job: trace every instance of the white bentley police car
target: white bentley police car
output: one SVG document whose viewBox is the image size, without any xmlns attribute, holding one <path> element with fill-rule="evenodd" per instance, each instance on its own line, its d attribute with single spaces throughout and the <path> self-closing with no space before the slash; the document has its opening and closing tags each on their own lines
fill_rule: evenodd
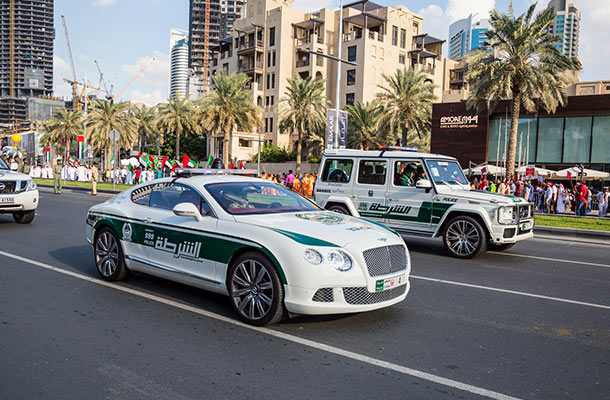
<svg viewBox="0 0 610 400">
<path fill-rule="evenodd" d="M 389 306 L 404 300 L 409 290 L 410 256 L 401 236 L 381 224 L 324 210 L 295 192 L 265 180 L 242 176 L 200 175 L 204 170 L 178 170 L 178 177 L 155 180 L 127 190 L 88 211 L 86 228 L 87 240 L 93 244 L 95 263 L 103 279 L 114 281 L 126 278 L 130 271 L 140 271 L 229 296 L 234 309 L 244 321 L 256 325 L 277 323 L 286 315 L 362 312 Z"/>
</svg>

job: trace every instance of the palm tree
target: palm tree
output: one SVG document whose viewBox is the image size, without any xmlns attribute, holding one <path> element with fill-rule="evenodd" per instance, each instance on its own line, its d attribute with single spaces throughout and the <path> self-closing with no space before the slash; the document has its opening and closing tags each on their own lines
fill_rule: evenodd
<svg viewBox="0 0 610 400">
<path fill-rule="evenodd" d="M 467 60 L 468 67 L 465 77 L 471 89 L 468 105 L 471 109 L 476 106 L 479 112 L 486 108 L 491 112 L 500 99 L 511 99 L 511 124 L 507 160 L 507 175 L 512 176 L 514 172 L 519 114 L 522 106 L 529 112 L 537 112 L 539 105 L 549 113 L 553 113 L 559 105 L 564 105 L 566 101 L 565 88 L 569 82 L 566 72 L 570 70 L 579 70 L 582 64 L 575 58 L 569 58 L 561 54 L 554 45 L 560 37 L 549 33 L 548 28 L 554 22 L 555 13 L 550 6 L 533 18 L 536 4 L 532 4 L 525 14 L 516 18 L 511 4 L 509 15 L 502 14 L 495 10 L 491 11 L 490 20 L 491 28 L 486 32 L 488 44 L 493 51 L 493 55 L 483 50 L 478 50 L 470 54 Z"/>
<path fill-rule="evenodd" d="M 325 96 L 325 81 L 322 79 L 315 79 L 311 76 L 304 79 L 298 74 L 295 73 L 294 77 L 288 80 L 288 86 L 286 90 L 285 95 L 280 101 L 282 108 L 280 112 L 280 121 L 279 126 L 280 132 L 289 132 L 297 135 L 296 173 L 300 173 L 302 147 L 303 141 L 313 138 L 324 128 L 326 120 L 326 110 L 328 102 Z"/>
<path fill-rule="evenodd" d="M 261 123 L 260 115 L 262 110 L 254 104 L 250 91 L 244 88 L 250 79 L 247 75 L 239 72 L 228 77 L 224 71 L 218 75 L 212 77 L 213 88 L 209 94 L 203 99 L 198 118 L 205 127 L 211 132 L 223 132 L 223 160 L 226 166 L 230 164 L 229 145 L 232 133 L 237 128 L 246 131 L 250 131 Z"/>
<path fill-rule="evenodd" d="M 433 92 L 435 85 L 429 81 L 426 75 L 419 70 L 411 68 L 398 69 L 393 76 L 382 74 L 387 86 L 377 85 L 383 90 L 376 94 L 376 99 L 381 108 L 380 126 L 385 132 L 400 129 L 402 140 L 402 145 L 407 145 L 408 134 L 413 128 L 421 140 L 425 131 L 430 126 L 432 103 L 437 99 Z"/>
<path fill-rule="evenodd" d="M 46 123 L 45 128 L 46 133 L 44 137 L 44 143 L 53 144 L 57 146 L 64 144 L 65 148 L 65 153 L 66 161 L 69 156 L 69 150 L 70 140 L 82 133 L 84 127 L 82 113 L 79 111 L 60 109 L 55 111 L 53 118 Z"/>
<path fill-rule="evenodd" d="M 376 104 L 368 102 L 365 103 L 357 102 L 353 105 L 347 105 L 345 108 L 349 116 L 349 120 L 348 124 L 351 135 L 348 135 L 350 147 L 357 147 L 364 150 L 368 150 L 373 148 L 380 144 L 377 132 L 378 124 L 381 114 L 381 108 Z"/>
<path fill-rule="evenodd" d="M 194 103 L 188 100 L 188 98 L 177 95 L 168 98 L 168 103 L 160 104 L 158 107 L 157 127 L 165 134 L 169 134 L 173 133 L 176 137 L 175 157 L 179 160 L 180 146 L 180 138 L 182 134 L 196 134 L 200 132 L 201 128 L 195 121 L 195 110 Z"/>
<path fill-rule="evenodd" d="M 156 139 L 157 132 L 156 121 L 156 111 L 154 107 L 148 107 L 145 105 L 140 106 L 134 106 L 132 109 L 136 124 L 136 129 L 138 133 L 138 149 L 142 153 L 144 144 L 149 140 Z"/>
<path fill-rule="evenodd" d="M 125 102 L 114 103 L 113 101 L 105 101 L 94 99 L 95 107 L 92 113 L 88 115 L 86 123 L 88 129 L 87 130 L 86 138 L 89 144 L 98 152 L 106 151 L 112 147 L 112 143 L 110 139 L 110 131 L 116 130 L 120 133 L 120 138 L 118 142 L 119 147 L 126 148 L 131 148 L 133 144 L 137 139 L 136 121 L 131 112 L 129 103 Z M 110 158 L 106 157 L 107 161 Z"/>
</svg>

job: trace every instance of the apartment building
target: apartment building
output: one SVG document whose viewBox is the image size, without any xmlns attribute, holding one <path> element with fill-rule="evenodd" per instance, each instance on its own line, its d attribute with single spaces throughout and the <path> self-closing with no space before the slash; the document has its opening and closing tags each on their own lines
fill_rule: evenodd
<svg viewBox="0 0 610 400">
<path fill-rule="evenodd" d="M 170 34 L 169 87 L 169 97 L 179 96 L 183 98 L 187 96 L 188 90 L 188 54 L 189 50 L 188 43 L 188 32 L 173 28 L 170 30 Z"/>
<path fill-rule="evenodd" d="M 245 17 L 236 21 L 230 36 L 220 39 L 219 45 L 214 48 L 210 67 L 212 76 L 224 70 L 229 74 L 240 72 L 247 74 L 252 78 L 249 88 L 256 104 L 263 108 L 262 135 L 265 141 L 281 146 L 292 147 L 296 139 L 288 133 L 279 133 L 278 126 L 281 107 L 280 100 L 285 94 L 288 79 L 297 74 L 304 78 L 310 76 L 326 79 L 326 93 L 331 108 L 335 108 L 336 62 L 319 54 L 337 56 L 339 24 L 339 10 L 323 9 L 310 13 L 304 13 L 292 8 L 292 0 L 249 0 L 246 5 Z M 422 70 L 437 87 L 435 93 L 440 101 L 442 94 L 446 60 L 441 53 L 443 41 L 425 34 L 422 28 L 423 18 L 402 6 L 386 7 L 364 0 L 343 7 L 343 30 L 341 59 L 356 63 L 356 67 L 343 63 L 341 73 L 339 108 L 359 101 L 364 102 L 371 101 L 384 83 L 383 74 L 391 75 L 399 68 L 416 68 Z M 256 132 L 236 132 L 231 143 L 230 155 L 245 160 L 256 152 Z M 222 140 L 211 138 L 208 147 L 213 154 L 222 154 Z"/>
<path fill-rule="evenodd" d="M 579 32 L 581 15 L 573 0 L 551 0 L 548 4 L 556 13 L 554 23 L 550 26 L 549 31 L 554 34 L 561 38 L 556 42 L 556 48 L 567 57 L 578 57 Z"/>
<path fill-rule="evenodd" d="M 459 58 L 463 57 L 469 52 L 478 48 L 485 47 L 485 43 L 487 38 L 486 31 L 491 28 L 489 19 L 485 18 L 481 18 L 476 14 L 471 14 L 466 18 L 455 21 L 449 27 L 449 58 Z"/>
</svg>

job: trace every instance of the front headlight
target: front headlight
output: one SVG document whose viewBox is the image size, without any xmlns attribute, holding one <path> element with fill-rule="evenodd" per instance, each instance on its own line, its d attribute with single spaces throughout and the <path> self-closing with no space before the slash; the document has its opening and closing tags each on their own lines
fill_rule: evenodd
<svg viewBox="0 0 610 400">
<path fill-rule="evenodd" d="M 330 264 L 336 269 L 343 272 L 351 270 L 353 264 L 351 259 L 348 254 L 340 250 L 332 250 L 328 255 L 327 259 Z"/>
<path fill-rule="evenodd" d="M 37 184 L 32 180 L 28 180 L 26 184 L 26 191 L 36 190 L 37 188 Z"/>
<path fill-rule="evenodd" d="M 303 256 L 306 261 L 307 261 L 313 265 L 319 265 L 324 261 L 323 258 L 322 254 L 316 250 L 312 249 L 306 249 Z"/>
<path fill-rule="evenodd" d="M 517 218 L 516 217 L 516 207 L 512 206 L 508 206 L 506 207 L 502 207 L 498 209 L 498 222 L 502 224 L 509 224 L 516 223 Z"/>
</svg>

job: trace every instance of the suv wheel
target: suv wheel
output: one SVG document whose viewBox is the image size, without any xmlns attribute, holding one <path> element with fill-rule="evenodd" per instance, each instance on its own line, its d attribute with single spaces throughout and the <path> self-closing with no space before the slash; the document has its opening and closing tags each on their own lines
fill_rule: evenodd
<svg viewBox="0 0 610 400">
<path fill-rule="evenodd" d="M 15 212 L 13 213 L 13 217 L 16 223 L 21 224 L 28 224 L 32 222 L 35 216 L 35 210 L 31 210 L 29 211 L 23 211 Z"/>
<path fill-rule="evenodd" d="M 348 210 L 345 206 L 341 205 L 333 205 L 328 208 L 329 211 L 333 211 L 341 214 L 350 215 L 349 211 Z"/>
<path fill-rule="evenodd" d="M 452 219 L 446 226 L 443 236 L 444 245 L 448 252 L 454 257 L 466 259 L 475 257 L 486 250 L 487 240 L 485 229 L 474 218 L 466 216 L 459 216 Z"/>
</svg>

